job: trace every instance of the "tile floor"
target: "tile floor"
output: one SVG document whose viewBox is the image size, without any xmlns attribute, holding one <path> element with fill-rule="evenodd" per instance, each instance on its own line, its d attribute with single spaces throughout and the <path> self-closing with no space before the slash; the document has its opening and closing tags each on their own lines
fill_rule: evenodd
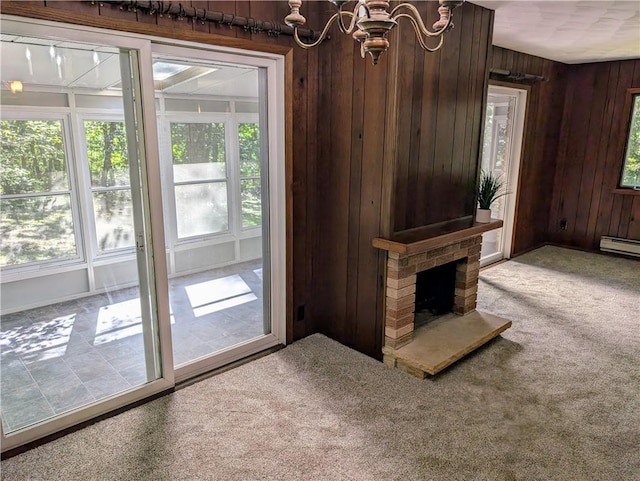
<svg viewBox="0 0 640 481">
<path fill-rule="evenodd" d="M 0 406 L 4 431 L 10 432 L 147 382 L 138 289 L 131 288 L 2 316 L 0 327 Z M 169 282 L 174 364 L 180 365 L 263 334 L 262 268 L 259 261 L 173 279 Z"/>
</svg>

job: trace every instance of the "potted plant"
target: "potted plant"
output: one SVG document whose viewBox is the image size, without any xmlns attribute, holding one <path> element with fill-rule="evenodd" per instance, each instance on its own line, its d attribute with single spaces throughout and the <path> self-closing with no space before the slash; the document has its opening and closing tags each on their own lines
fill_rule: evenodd
<svg viewBox="0 0 640 481">
<path fill-rule="evenodd" d="M 477 191 L 478 203 L 478 208 L 476 212 L 476 222 L 486 223 L 490 222 L 491 216 L 491 205 L 499 198 L 507 194 L 507 193 L 504 189 L 505 185 L 504 181 L 498 176 L 494 175 L 493 172 L 486 172 L 482 171 L 480 181 Z"/>
</svg>

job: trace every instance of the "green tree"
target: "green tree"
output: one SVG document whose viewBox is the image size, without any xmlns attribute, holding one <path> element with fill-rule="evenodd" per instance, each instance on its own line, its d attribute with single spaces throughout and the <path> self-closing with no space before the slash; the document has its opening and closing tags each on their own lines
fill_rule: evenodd
<svg viewBox="0 0 640 481">
<path fill-rule="evenodd" d="M 71 211 L 69 188 L 61 120 L 42 121 L 38 120 L 1 120 L 0 125 L 0 192 L 2 196 L 0 218 L 0 234 L 2 241 L 0 251 L 0 265 L 5 266 L 70 257 L 77 255 Z M 39 194 L 27 196 L 23 194 Z"/>
<path fill-rule="evenodd" d="M 260 226 L 261 220 L 261 202 L 260 159 L 260 144 L 259 125 L 256 123 L 239 123 L 238 129 L 240 156 L 240 160 L 241 186 L 242 208 L 242 222 L 244 227 Z"/>
<path fill-rule="evenodd" d="M 68 184 L 61 121 L 57 120 L 46 121 L 24 120 L 1 120 L 0 125 L 0 194 L 5 195 L 44 192 L 49 192 L 55 190 L 68 190 Z"/>
<path fill-rule="evenodd" d="M 127 150 L 126 134 L 124 122 L 96 121 L 84 121 L 87 151 L 92 187 L 99 187 L 125 186 L 130 184 L 128 155 Z"/>
<path fill-rule="evenodd" d="M 260 175 L 260 143 L 259 128 L 257 123 L 240 123 L 238 128 L 240 155 L 240 171 L 241 175 L 247 177 Z"/>
<path fill-rule="evenodd" d="M 634 96 L 634 103 L 632 116 L 628 136 L 623 175 L 621 185 L 631 187 L 640 186 L 640 93 Z"/>
<path fill-rule="evenodd" d="M 171 128 L 172 150 L 173 160 L 174 164 L 199 164 L 213 162 L 225 163 L 225 153 L 224 144 L 225 140 L 224 123 L 172 123 Z"/>
</svg>

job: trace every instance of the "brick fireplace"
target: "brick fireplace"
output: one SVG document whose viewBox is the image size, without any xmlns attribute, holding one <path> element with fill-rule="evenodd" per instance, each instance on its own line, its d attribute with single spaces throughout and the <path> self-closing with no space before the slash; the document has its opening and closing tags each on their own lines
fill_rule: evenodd
<svg viewBox="0 0 640 481">
<path fill-rule="evenodd" d="M 413 338 L 415 315 L 416 274 L 452 262 L 456 262 L 455 290 L 453 312 L 463 315 L 475 310 L 476 304 L 482 235 L 473 236 L 447 245 L 434 247 L 412 255 L 402 255 L 395 252 L 389 252 L 387 262 L 385 329 L 385 340 L 384 345 L 396 349 L 410 342 Z"/>
<path fill-rule="evenodd" d="M 439 225 L 397 233 L 390 239 L 378 238 L 374 240 L 374 246 L 387 251 L 385 319 L 383 352 L 384 362 L 421 377 L 434 374 L 499 334 L 511 325 L 511 321 L 476 312 L 477 293 L 482 233 L 501 227 L 503 222 L 495 220 L 487 224 L 479 224 L 469 220 L 460 220 Z M 452 313 L 438 318 L 433 322 L 416 328 L 416 286 L 418 274 L 451 263 L 455 265 L 455 274 Z"/>
</svg>

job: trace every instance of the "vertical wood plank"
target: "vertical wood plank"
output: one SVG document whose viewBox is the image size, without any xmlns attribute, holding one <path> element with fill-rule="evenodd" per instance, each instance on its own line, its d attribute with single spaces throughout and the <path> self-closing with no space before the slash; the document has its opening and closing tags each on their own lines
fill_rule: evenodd
<svg viewBox="0 0 640 481">
<path fill-rule="evenodd" d="M 317 319 L 313 313 L 313 293 L 316 287 L 315 281 L 314 260 L 317 254 L 314 243 L 319 234 L 317 227 L 317 219 L 318 219 L 316 190 L 317 174 L 318 145 L 317 126 L 319 125 L 318 108 L 319 84 L 318 78 L 319 60 L 319 54 L 318 49 L 310 49 L 307 56 L 307 88 L 308 92 L 307 99 L 307 118 L 299 120 L 305 123 L 307 134 L 307 159 L 300 159 L 307 162 L 307 178 L 305 184 L 305 195 L 307 208 L 305 214 L 307 226 L 307 231 L 304 238 L 307 254 L 303 264 L 297 268 L 305 268 L 307 282 L 301 294 L 304 295 L 307 316 L 304 324 L 305 332 L 301 333 L 300 337 L 318 332 Z"/>
<path fill-rule="evenodd" d="M 627 232 L 627 238 L 634 240 L 640 240 L 640 196 L 634 196 L 633 201 L 630 220 Z"/>
<path fill-rule="evenodd" d="M 328 162 L 331 156 L 332 92 L 331 84 L 333 75 L 332 49 L 326 45 L 322 45 L 318 50 L 318 59 L 319 71 L 323 71 L 323 75 L 318 77 L 318 104 L 316 124 L 317 147 L 316 190 L 316 204 L 319 214 L 317 221 L 319 235 L 314 239 L 313 250 L 315 254 L 314 261 L 314 277 L 316 281 L 316 289 L 312 301 L 312 310 L 315 324 L 320 332 L 330 335 L 328 322 L 334 314 L 329 291 L 330 273 L 328 269 L 331 255 L 327 253 L 327 248 L 323 241 L 330 235 L 330 219 L 327 214 L 332 204 L 327 205 L 327 199 L 332 191 Z"/>
<path fill-rule="evenodd" d="M 620 69 L 620 64 L 616 62 L 610 64 L 606 94 L 606 102 L 603 117 L 603 122 L 601 132 L 598 141 L 598 145 L 596 154 L 598 159 L 606 159 L 609 145 L 608 141 L 614 123 L 615 93 L 618 88 L 618 77 Z M 599 243 L 599 238 L 596 238 L 596 229 L 599 210 L 600 212 L 605 173 L 603 168 L 597 168 L 593 180 L 593 187 L 590 193 L 590 209 L 585 236 L 585 242 L 584 247 L 589 248 Z"/>
<path fill-rule="evenodd" d="M 458 75 L 459 79 L 457 88 L 456 99 L 457 106 L 455 112 L 453 145 L 451 161 L 451 170 L 449 182 L 453 190 L 458 193 L 447 205 L 446 217 L 452 219 L 464 216 L 468 211 L 466 207 L 467 193 L 470 189 L 468 180 L 470 173 L 466 156 L 465 141 L 467 134 L 468 120 L 470 111 L 473 107 L 469 97 L 470 85 L 476 78 L 474 74 L 471 54 L 474 46 L 473 36 L 475 15 L 463 15 L 460 22 L 461 40 L 461 49 L 458 60 Z"/>
<path fill-rule="evenodd" d="M 627 238 L 629 227 L 631 221 L 634 196 L 630 195 L 624 195 L 618 197 L 622 197 L 622 205 L 618 227 L 617 236 L 621 238 Z"/>
<path fill-rule="evenodd" d="M 307 196 L 308 164 L 304 162 L 295 162 L 292 167 L 292 216 L 295 221 L 291 227 L 293 233 L 292 244 L 294 265 L 299 266 L 305 265 L 307 257 L 312 254 L 306 241 L 306 236 L 308 228 L 307 220 Z M 300 120 L 308 118 L 309 114 L 307 52 L 301 49 L 293 51 L 294 58 L 292 79 L 293 99 L 293 117 Z M 298 319 L 298 313 L 306 309 L 306 292 L 299 287 L 307 285 L 307 269 L 297 268 L 292 273 L 293 278 L 292 309 L 295 314 L 293 323 L 294 338 L 303 337 L 306 332 L 306 326 L 302 319 Z M 308 129 L 295 129 L 293 137 L 293 158 L 300 159 L 308 158 Z"/>
<path fill-rule="evenodd" d="M 415 196 L 416 204 L 426 209 L 430 208 L 430 198 L 435 187 L 434 176 L 435 152 L 435 136 L 438 110 L 440 63 L 440 54 L 422 53 L 424 57 L 424 72 L 421 85 L 415 86 L 422 89 L 422 100 L 420 124 L 419 165 L 419 170 L 417 174 L 420 183 Z M 402 228 L 406 228 L 407 224 L 403 224 Z M 404 175 L 399 171 L 397 175 Z M 428 10 L 434 15 L 433 10 Z M 398 225 L 396 230 L 401 230 Z"/>
<path fill-rule="evenodd" d="M 433 177 L 435 184 L 430 194 L 428 204 L 423 216 L 419 218 L 420 224 L 425 225 L 448 220 L 446 204 L 450 198 L 456 195 L 450 183 L 456 110 L 458 106 L 456 97 L 458 85 L 458 53 L 460 49 L 460 29 L 454 29 L 446 39 L 447 43 L 440 52 L 440 74 L 439 78 L 437 120 L 435 128 L 435 159 Z M 407 227 L 417 227 L 416 224 Z"/>
<path fill-rule="evenodd" d="M 204 16 L 205 12 L 211 10 L 210 2 L 205 0 L 192 0 L 190 3 L 192 8 L 196 9 L 196 13 L 201 16 Z M 203 22 L 199 20 L 193 19 L 189 21 L 189 22 L 193 31 L 201 32 L 210 33 L 211 26 L 210 22 Z M 216 5 L 219 10 L 223 12 L 226 5 Z M 230 13 L 235 13 L 235 5 L 233 5 L 234 10 Z M 220 4 L 225 2 L 215 2 Z"/>
<path fill-rule="evenodd" d="M 381 359 L 382 350 L 384 306 L 385 291 L 379 280 L 383 270 L 386 254 L 373 247 L 372 242 L 374 238 L 380 235 L 380 218 L 382 194 L 385 132 L 384 122 L 365 122 L 364 127 L 364 137 L 370 140 L 363 145 L 363 164 L 360 197 L 360 211 L 358 261 L 358 292 L 355 348 L 377 359 Z M 387 89 L 388 81 L 386 77 L 389 56 L 385 56 L 376 67 L 368 61 L 365 62 L 365 91 L 378 91 L 381 97 L 392 95 Z M 376 102 L 364 102 L 364 119 L 383 119 L 386 114 L 386 103 Z"/>
<path fill-rule="evenodd" d="M 581 158 L 582 164 L 581 178 L 578 189 L 578 199 L 576 207 L 575 228 L 572 234 L 576 240 L 575 244 L 584 248 L 590 247 L 591 240 L 587 233 L 591 208 L 597 209 L 596 202 L 592 202 L 594 191 L 594 180 L 596 176 L 598 161 L 597 155 L 599 141 L 606 126 L 607 120 L 604 116 L 605 109 L 607 88 L 609 77 L 609 69 L 597 69 L 595 73 L 593 97 L 589 114 L 588 132 L 583 141 L 585 148 Z"/>
<path fill-rule="evenodd" d="M 347 262 L 350 267 L 347 273 L 347 299 L 346 318 L 349 323 L 347 337 L 354 346 L 357 342 L 357 321 L 360 317 L 358 310 L 358 297 L 365 294 L 359 291 L 364 287 L 360 285 L 361 271 L 358 261 L 360 254 L 361 245 L 360 238 L 362 201 L 361 196 L 363 171 L 372 168 L 369 163 L 372 159 L 363 159 L 363 151 L 365 88 L 365 67 L 369 59 L 361 59 L 359 46 L 354 42 L 352 46 L 353 52 L 352 58 L 353 65 L 351 125 L 351 140 L 349 190 L 350 194 L 348 208 L 349 215 L 348 226 L 348 247 Z M 363 284 L 369 279 L 364 278 Z"/>
<path fill-rule="evenodd" d="M 396 168 L 395 207 L 395 230 L 405 230 L 409 224 L 409 217 L 413 215 L 413 209 L 408 208 L 410 194 L 409 194 L 411 178 L 410 171 L 411 160 L 410 155 L 411 126 L 413 104 L 412 100 L 415 87 L 413 83 L 414 77 L 413 72 L 414 58 L 417 54 L 414 35 L 409 29 L 403 29 L 396 32 L 397 45 L 402 45 L 401 49 L 397 50 L 398 60 L 398 75 L 397 84 L 398 92 L 402 92 L 397 101 L 398 109 Z"/>
<path fill-rule="evenodd" d="M 253 3 L 248 0 L 237 0 L 235 3 L 235 14 L 238 16 L 247 17 L 251 17 L 251 4 Z M 252 36 L 250 31 L 239 28 L 230 28 L 228 33 L 234 32 L 233 33 L 236 37 L 244 39 L 251 40 Z M 221 30 L 225 29 L 225 27 L 220 27 Z"/>
<path fill-rule="evenodd" d="M 614 107 L 610 135 L 606 138 L 607 148 L 603 167 L 603 176 L 598 215 L 595 232 L 593 236 L 594 244 L 599 243 L 601 235 L 613 235 L 609 233 L 614 229 L 616 236 L 619 224 L 619 216 L 621 212 L 621 201 L 615 205 L 615 199 L 620 197 L 612 195 L 611 191 L 617 186 L 624 146 L 621 140 L 625 135 L 626 123 L 621 119 L 626 95 L 626 89 L 631 86 L 633 81 L 634 61 L 624 61 L 619 63 L 620 70 L 617 79 L 617 85 L 613 94 Z"/>
<path fill-rule="evenodd" d="M 419 87 L 422 85 L 424 76 L 429 74 L 424 69 L 424 61 L 425 53 L 415 41 L 413 57 L 407 60 L 408 65 L 412 67 L 412 72 L 408 74 L 411 81 L 411 90 L 406 91 L 402 90 L 411 101 L 411 106 L 408 117 L 410 122 L 408 130 L 409 137 L 408 142 L 408 176 L 405 215 L 407 225 L 412 226 L 419 225 L 421 221 L 419 213 L 424 211 L 423 207 L 417 203 L 417 194 L 423 185 L 419 174 L 421 161 L 420 156 L 420 138 L 422 131 L 420 123 L 422 110 L 424 106 L 423 99 L 423 90 Z"/>
<path fill-rule="evenodd" d="M 481 43 L 483 24 L 483 16 L 482 12 L 475 11 L 473 29 L 472 42 L 470 52 L 471 63 L 470 68 L 470 81 L 468 85 L 468 111 L 465 129 L 464 146 L 464 166 L 462 178 L 464 183 L 462 187 L 466 193 L 464 200 L 465 212 L 472 212 L 476 209 L 474 203 L 475 199 L 474 190 L 477 179 L 477 172 L 480 159 L 473 156 L 478 144 L 483 143 L 481 138 L 476 139 L 474 136 L 479 126 L 475 124 L 478 114 L 484 119 L 483 104 L 483 99 L 485 95 L 479 81 L 486 72 L 482 72 L 482 76 L 478 74 L 479 70 Z M 491 64 L 486 67 L 491 68 Z"/>
</svg>

